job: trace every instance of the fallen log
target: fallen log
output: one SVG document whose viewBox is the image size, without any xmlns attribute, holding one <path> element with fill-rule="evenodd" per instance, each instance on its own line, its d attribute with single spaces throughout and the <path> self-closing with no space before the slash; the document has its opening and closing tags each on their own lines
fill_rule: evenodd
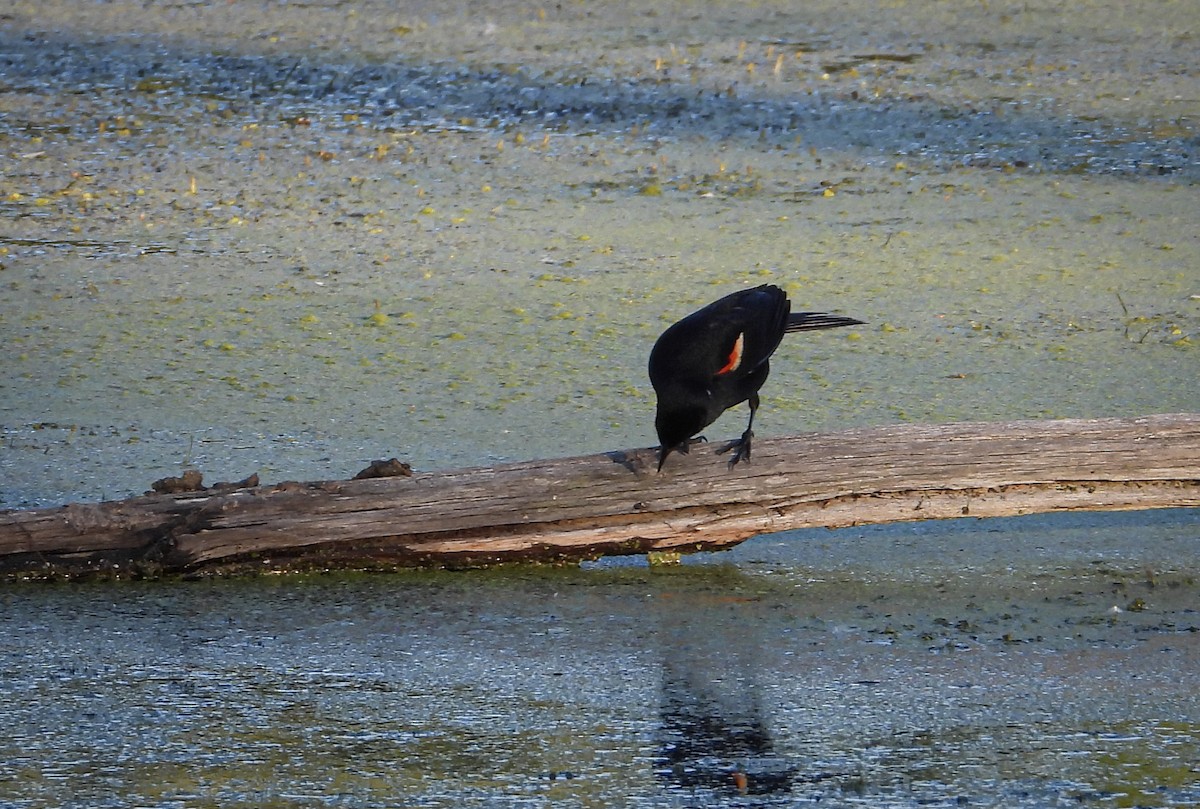
<svg viewBox="0 0 1200 809">
<path fill-rule="evenodd" d="M 730 469 L 722 456 L 702 444 L 656 473 L 656 450 L 642 449 L 471 469 L 343 481 L 306 482 L 145 495 L 126 500 L 43 509 L 0 511 L 0 574 L 11 576 L 151 576 L 315 569 L 386 569 L 407 566 L 475 566 L 508 561 L 564 561 L 652 551 L 686 552 L 727 548 L 758 534 L 812 526 L 841 527 L 872 523 L 967 516 L 990 517 L 1068 510 L 1127 510 L 1200 505 L 1200 413 L 1133 418 L 889 426 L 755 440 L 753 462 Z"/>
</svg>

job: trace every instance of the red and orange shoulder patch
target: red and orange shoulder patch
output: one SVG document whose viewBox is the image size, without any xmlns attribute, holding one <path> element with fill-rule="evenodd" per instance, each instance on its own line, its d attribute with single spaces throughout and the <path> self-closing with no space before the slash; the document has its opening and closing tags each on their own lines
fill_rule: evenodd
<svg viewBox="0 0 1200 809">
<path fill-rule="evenodd" d="M 717 375 L 721 375 L 727 373 L 737 370 L 741 365 L 744 349 L 744 333 L 739 333 L 734 343 L 724 366 L 717 371 Z"/>
</svg>

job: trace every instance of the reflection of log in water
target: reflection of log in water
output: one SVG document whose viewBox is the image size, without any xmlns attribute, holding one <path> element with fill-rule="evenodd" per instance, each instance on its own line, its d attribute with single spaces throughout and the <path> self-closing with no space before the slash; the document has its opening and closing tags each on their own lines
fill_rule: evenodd
<svg viewBox="0 0 1200 809">
<path fill-rule="evenodd" d="M 703 604 L 675 605 L 661 613 L 659 624 L 663 633 L 663 672 L 658 739 L 659 755 L 658 777 L 686 791 L 761 794 L 789 792 L 798 770 L 794 763 L 776 754 L 757 677 L 757 652 L 763 640 L 754 629 L 759 623 L 745 614 L 747 605 L 726 598 Z"/>
</svg>

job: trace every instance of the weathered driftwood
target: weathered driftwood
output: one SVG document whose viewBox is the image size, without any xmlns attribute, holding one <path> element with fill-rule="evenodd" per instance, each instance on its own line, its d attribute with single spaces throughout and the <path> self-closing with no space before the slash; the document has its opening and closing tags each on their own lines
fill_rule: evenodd
<svg viewBox="0 0 1200 809">
<path fill-rule="evenodd" d="M 472 469 L 350 481 L 294 483 L 193 493 L 157 494 L 120 501 L 0 513 L 0 572 L 25 575 L 141 575 L 311 568 L 381 568 L 418 565 L 466 566 L 517 560 L 569 560 L 616 554 L 725 548 L 762 533 L 812 526 L 834 527 L 929 518 L 1001 516 L 1064 510 L 1123 510 L 1200 505 L 1200 413 L 1135 418 L 877 427 L 756 441 L 753 462 L 730 469 L 714 445 L 697 445 L 689 456 L 672 457 L 661 474 L 655 472 L 655 450 L 644 449 Z"/>
</svg>

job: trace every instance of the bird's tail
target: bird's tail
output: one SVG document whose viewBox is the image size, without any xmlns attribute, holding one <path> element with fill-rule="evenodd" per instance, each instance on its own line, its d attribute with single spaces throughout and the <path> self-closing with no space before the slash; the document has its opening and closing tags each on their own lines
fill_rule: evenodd
<svg viewBox="0 0 1200 809">
<path fill-rule="evenodd" d="M 842 316 L 816 312 L 800 312 L 789 314 L 785 332 L 791 332 L 826 329 L 854 325 L 863 325 L 864 321 Z"/>
</svg>

